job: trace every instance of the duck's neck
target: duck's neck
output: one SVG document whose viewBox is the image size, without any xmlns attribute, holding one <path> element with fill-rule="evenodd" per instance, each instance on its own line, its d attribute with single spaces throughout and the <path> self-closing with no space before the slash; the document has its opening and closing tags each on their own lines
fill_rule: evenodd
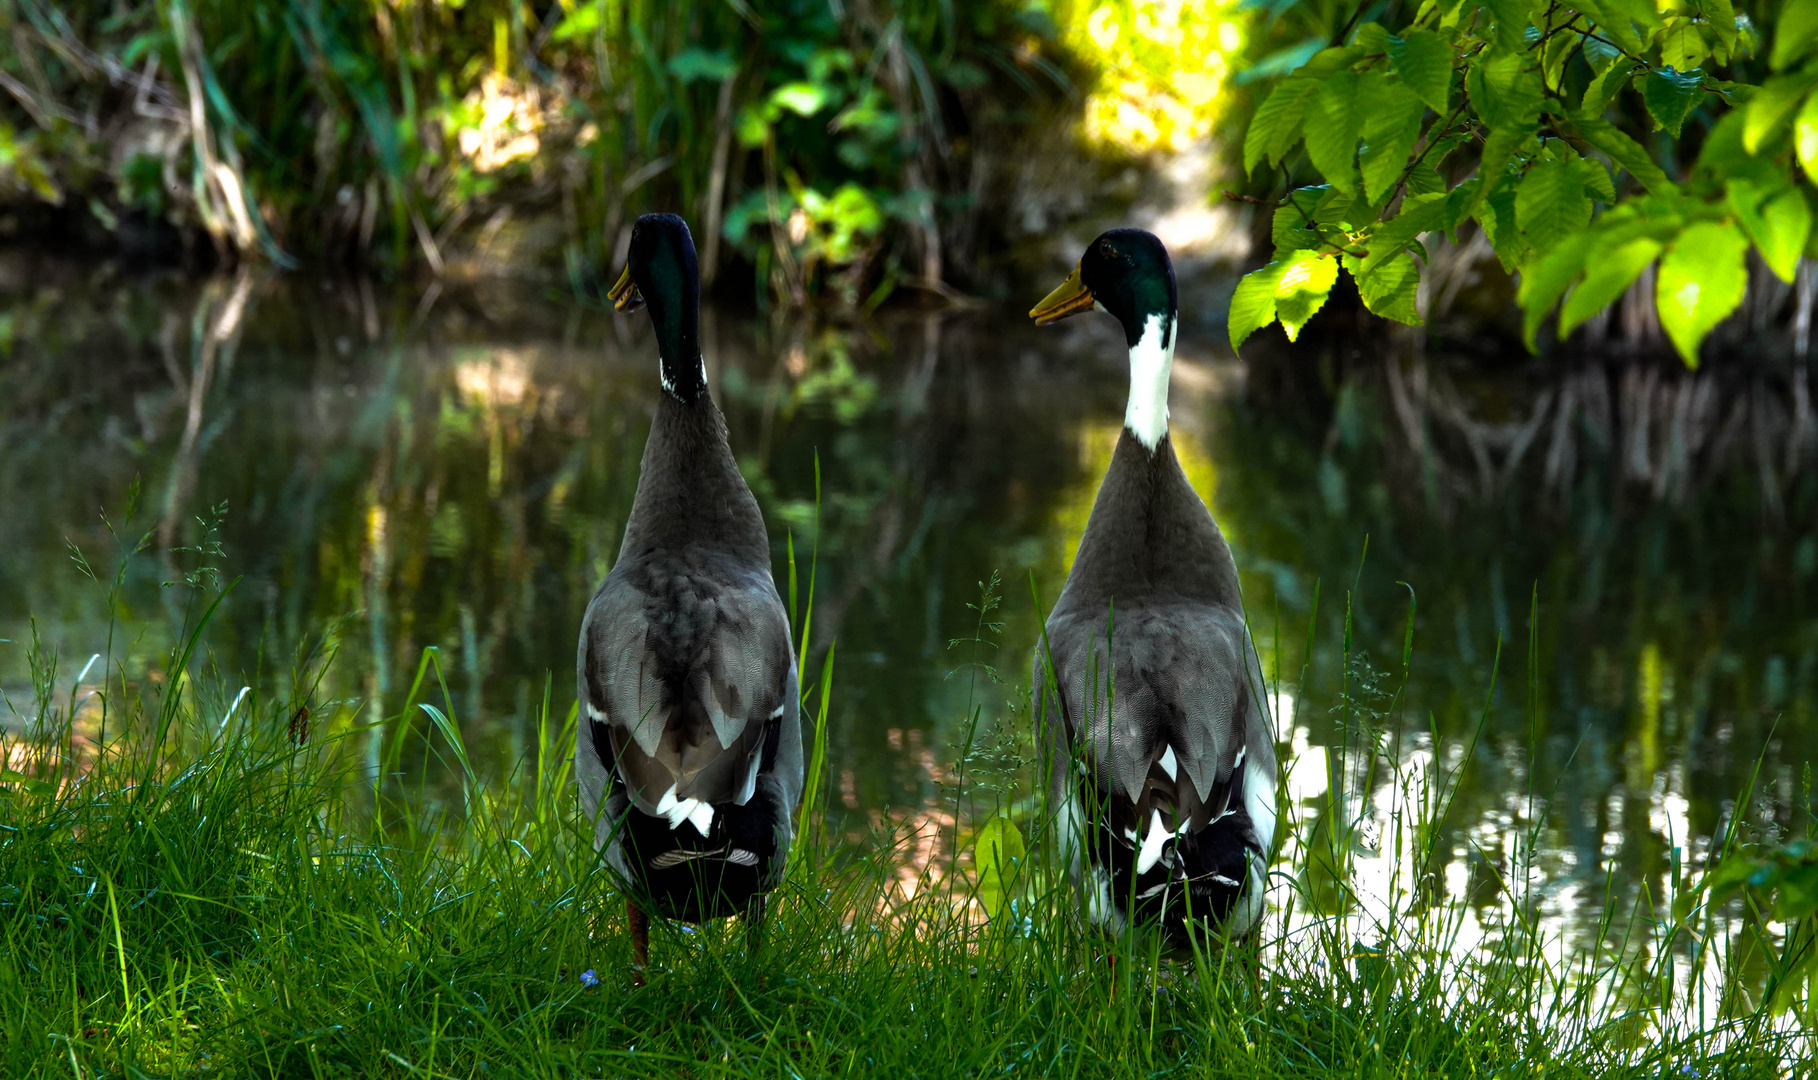
<svg viewBox="0 0 1818 1080">
<path fill-rule="evenodd" d="M 1171 313 L 1157 313 L 1149 316 L 1129 344 L 1130 384 L 1125 425 L 1145 448 L 1153 452 L 1167 432 L 1169 416 L 1168 402 L 1176 319 Z"/>
<path fill-rule="evenodd" d="M 661 299 L 651 298 L 651 316 L 659 351 L 661 385 L 667 394 L 686 404 L 691 404 L 708 394 L 704 361 L 699 343 L 699 294 L 698 287 L 678 289 L 678 295 Z"/>
<path fill-rule="evenodd" d="M 662 387 L 665 392 L 685 404 L 694 404 L 707 396 L 707 386 L 704 360 L 697 347 L 693 352 L 692 361 L 673 357 L 667 353 L 662 354 L 660 372 Z"/>
<path fill-rule="evenodd" d="M 724 417 L 704 389 L 693 401 L 685 402 L 670 392 L 659 400 L 640 468 L 638 485 L 622 546 L 622 553 L 704 547 L 734 554 L 756 567 L 769 568 L 769 548 L 763 518 L 728 444 Z"/>
</svg>

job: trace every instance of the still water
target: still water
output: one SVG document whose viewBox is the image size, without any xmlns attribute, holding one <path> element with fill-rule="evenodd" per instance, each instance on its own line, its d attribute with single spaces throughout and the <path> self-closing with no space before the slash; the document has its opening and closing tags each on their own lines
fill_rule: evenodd
<svg viewBox="0 0 1818 1080">
<path fill-rule="evenodd" d="M 1807 596 L 1818 584 L 1818 429 L 1803 374 L 1683 371 L 1641 363 L 1469 364 L 1411 349 L 1390 359 L 1332 340 L 1235 360 L 1201 327 L 1182 341 L 1172 401 L 1176 445 L 1238 554 L 1302 826 L 1333 813 L 1362 822 L 1348 842 L 1360 859 L 1388 857 L 1382 826 L 1396 767 L 1434 760 L 1461 777 L 1435 877 L 1448 892 L 1489 902 L 1524 831 L 1538 837 L 1529 881 L 1563 927 L 1594 916 L 1606 894 L 1659 897 L 1675 864 L 1695 869 L 1760 760 L 1752 828 L 1803 827 L 1818 680 L 1818 624 Z M 205 564 L 236 580 L 210 632 L 209 682 L 257 682 L 353 720 L 396 713 L 426 645 L 440 650 L 455 713 L 482 774 L 502 776 L 531 753 L 546 685 L 558 716 L 572 704 L 574 637 L 585 603 L 615 555 L 658 385 L 646 321 L 507 286 L 415 290 L 250 274 L 201 282 L 0 258 L 0 631 L 0 685 L 15 709 L 29 701 L 28 616 L 67 682 L 109 642 L 110 593 L 84 575 L 76 550 L 107 579 L 124 538 L 150 542 L 126 563 L 110 645 L 131 679 L 157 681 L 187 592 L 171 583 Z M 1023 695 L 1039 602 L 1057 594 L 1121 422 L 1125 377 L 1118 336 L 1107 319 L 1038 331 L 1010 312 L 904 314 L 852 325 L 717 312 L 703 327 L 710 374 L 740 460 L 770 524 L 781 583 L 792 537 L 803 595 L 816 551 L 809 673 L 837 642 L 829 735 L 831 823 L 949 824 L 957 761 L 968 742 L 972 812 L 1013 802 L 1029 727 Z M 298 647 L 328 641 L 339 653 L 314 693 L 289 682 Z"/>
</svg>

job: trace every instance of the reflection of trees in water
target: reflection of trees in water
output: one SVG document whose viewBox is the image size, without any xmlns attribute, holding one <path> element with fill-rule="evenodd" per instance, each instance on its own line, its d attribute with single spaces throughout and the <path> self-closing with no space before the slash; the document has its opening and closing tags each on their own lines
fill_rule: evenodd
<svg viewBox="0 0 1818 1080">
<path fill-rule="evenodd" d="M 1598 481 L 1684 505 L 1699 489 L 1730 481 L 1739 470 L 1753 470 L 1764 512 L 1781 511 L 1790 487 L 1810 472 L 1818 442 L 1809 378 L 1803 369 L 1787 378 L 1729 371 L 1684 372 L 1651 364 L 1596 365 L 1565 373 L 1518 403 L 1493 400 L 1500 386 L 1486 395 L 1461 386 L 1440 364 L 1421 362 L 1383 365 L 1387 396 L 1407 449 L 1419 459 L 1430 501 L 1469 505 L 1513 484 L 1526 465 L 1535 464 L 1548 495 L 1565 503 L 1587 472 L 1603 474 Z"/>
<path fill-rule="evenodd" d="M 532 744 L 524 730 L 551 674 L 557 703 L 569 698 L 574 629 L 591 590 L 616 556 L 619 528 L 630 503 L 655 387 L 642 324 L 594 313 L 571 317 L 493 294 L 445 294 L 430 303 L 358 282 L 322 286 L 246 279 L 193 286 L 71 282 L 33 294 L 37 320 L 18 338 L 1 438 L 15 451 L 0 476 L 13 505 L 30 509 L 7 524 L 5 608 L 53 618 L 73 649 L 104 632 L 102 599 L 58 567 L 64 536 L 92 550 L 102 541 L 94 512 L 118 507 L 134 474 L 169 501 L 158 505 L 162 548 L 193 543 L 198 512 L 225 501 L 225 567 L 241 578 L 212 639 L 224 671 L 282 668 L 292 645 L 333 626 L 342 654 L 323 696 L 365 703 L 365 721 L 398 711 L 424 645 L 439 645 L 456 707 L 476 753 L 507 766 Z M 819 449 L 824 490 L 815 648 L 841 640 L 833 752 L 856 767 L 861 804 L 921 803 L 935 777 L 891 744 L 892 730 L 944 749 L 953 696 L 947 640 L 963 631 L 980 579 L 1029 555 L 1023 538 L 1040 530 L 1049 504 L 1078 467 L 1066 431 L 1081 398 L 1067 379 L 1030 379 L 1001 343 L 965 321 L 905 318 L 879 332 L 755 327 L 721 316 L 705 328 L 721 401 L 776 538 L 780 577 L 785 527 L 795 528 L 804 591 L 813 531 L 814 456 Z M 129 580 L 138 672 L 158 662 L 165 630 L 146 607 L 170 573 L 146 561 Z M 999 658 L 1020 684 L 1023 655 Z"/>
<path fill-rule="evenodd" d="M 892 319 L 873 335 L 829 334 L 770 347 L 779 368 L 802 367 L 793 379 L 755 381 L 749 364 L 743 380 L 726 379 L 723 398 L 737 418 L 759 409 L 778 433 L 734 443 L 763 447 L 756 485 L 775 533 L 794 527 L 804 576 L 814 514 L 813 457 L 818 451 L 822 470 L 821 574 L 815 600 L 814 647 L 839 639 L 839 669 L 830 757 L 847 771 L 834 777 L 836 796 L 848 809 L 920 805 L 934 797 L 941 773 L 927 762 L 947 760 L 966 721 L 966 683 L 946 676 L 973 656 L 948 649 L 949 640 L 970 632 L 981 582 L 998 569 L 1016 585 L 1006 646 L 992 659 L 1009 681 L 986 704 L 1014 695 L 1026 676 L 1026 644 L 1035 634 L 1025 575 L 1048 555 L 1031 537 L 1042 537 L 1054 503 L 1081 478 L 1071 433 L 1089 404 L 1080 389 L 1086 378 L 976 320 L 929 316 Z M 860 397 L 872 402 L 860 411 L 841 406 Z M 842 364 L 853 374 L 834 378 Z"/>
<path fill-rule="evenodd" d="M 47 323 L 104 327 L 76 346 L 53 338 L 23 352 L 14 374 L 42 393 L 13 407 L 7 429 L 25 451 L 9 467 L 15 505 L 31 506 L 21 544 L 8 547 L 20 579 L 34 582 L 16 610 L 57 615 L 67 638 L 93 638 L 104 613 L 74 603 L 85 591 L 56 565 L 63 534 L 85 546 L 99 542 L 93 513 L 119 507 L 131 476 L 142 473 L 151 491 L 168 491 L 156 537 L 164 551 L 193 541 L 195 508 L 227 503 L 221 535 L 231 572 L 243 576 L 212 639 L 224 670 L 282 669 L 289 647 L 347 615 L 367 617 L 349 627 L 330 696 L 370 698 L 374 716 L 395 708 L 423 644 L 440 644 L 458 705 L 482 745 L 521 738 L 521 726 L 497 721 L 526 715 L 551 668 L 565 697 L 575 619 L 542 617 L 545 596 L 587 598 L 594 566 L 611 557 L 588 509 L 627 506 L 642 434 L 631 430 L 643 413 L 611 390 L 615 369 L 580 371 L 585 396 L 548 383 L 551 349 L 499 349 L 471 342 L 494 328 L 457 307 L 425 334 L 410 334 L 411 297 L 380 307 L 364 283 L 315 291 L 292 282 L 264 288 L 244 319 L 237 365 L 231 343 L 221 346 L 223 313 L 246 310 L 244 278 L 219 298 L 214 283 L 173 293 L 161 314 L 110 321 L 145 284 L 69 292 L 43 301 Z M 165 627 L 129 603 L 142 668 L 157 661 Z M 155 596 L 157 572 L 144 566 L 131 580 L 136 601 Z M 67 471 L 91 481 L 77 501 L 55 497 Z M 111 437 L 92 447 L 95 429 Z"/>
<path fill-rule="evenodd" d="M 1398 706 L 1410 734 L 1434 722 L 1444 743 L 1468 743 L 1487 691 L 1498 638 L 1503 654 L 1487 732 L 1455 815 L 1455 859 L 1522 824 L 1529 786 L 1551 807 L 1543 825 L 1560 875 L 1658 881 L 1681 845 L 1688 865 L 1702 864 L 1696 838 L 1712 835 L 1767 744 L 1764 820 L 1788 820 L 1809 743 L 1818 677 L 1818 622 L 1806 600 L 1818 562 L 1812 526 L 1818 503 L 1817 443 L 1805 377 L 1731 370 L 1684 372 L 1638 363 L 1592 364 L 1554 376 L 1478 377 L 1435 360 L 1409 359 L 1351 371 L 1261 371 L 1219 421 L 1220 457 L 1246 466 L 1221 472 L 1220 508 L 1247 543 L 1252 617 L 1267 620 L 1279 604 L 1288 682 L 1294 682 L 1317 574 L 1323 586 L 1318 639 L 1300 722 L 1317 742 L 1338 742 L 1337 719 L 1312 710 L 1338 697 L 1345 594 L 1355 580 L 1353 641 L 1378 667 L 1399 668 L 1410 583 L 1418 597 L 1412 678 Z M 1528 656 L 1528 606 L 1538 596 L 1539 654 Z M 1539 764 L 1529 784 L 1529 740 Z M 1529 701 L 1530 659 L 1539 697 Z"/>
</svg>

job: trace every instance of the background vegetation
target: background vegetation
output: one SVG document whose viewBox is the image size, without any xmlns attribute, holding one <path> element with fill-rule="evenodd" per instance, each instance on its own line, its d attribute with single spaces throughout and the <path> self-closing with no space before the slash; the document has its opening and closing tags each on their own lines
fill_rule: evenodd
<svg viewBox="0 0 1818 1080">
<path fill-rule="evenodd" d="M 747 297 L 871 310 L 898 290 L 1007 298 L 1005 267 L 1043 261 L 1128 212 L 1133 177 L 1165 174 L 1184 150 L 1212 162 L 1172 198 L 1201 212 L 1225 190 L 1255 206 L 1255 248 L 1275 254 L 1237 293 L 1231 341 L 1276 321 L 1292 336 L 1339 290 L 1338 319 L 1353 308 L 1411 325 L 1454 314 L 1538 348 L 1557 333 L 1592 349 L 1674 350 L 1690 364 L 1713 331 L 1720 351 L 1807 353 L 1818 277 L 1799 268 L 1813 234 L 1807 166 L 1818 152 L 1813 16 L 1808 0 L 1588 0 L 1348 4 L 1339 0 L 995 0 L 962 6 L 925 0 L 637 3 L 633 0 L 401 0 L 118 3 L 0 0 L 0 237 L 41 237 L 144 257 L 340 266 L 438 275 L 536 274 L 594 296 L 638 212 L 680 209 L 696 224 L 705 275 Z"/>
<path fill-rule="evenodd" d="M 761 296 L 874 305 L 900 283 L 945 292 L 948 277 L 976 285 L 973 264 L 995 249 L 1020 150 L 1044 139 L 1084 140 L 1125 153 L 1169 147 L 1206 132 L 1238 32 L 1222 7 L 1169 0 L 996 0 L 962 5 L 925 0 L 831 3 L 820 0 L 554 0 L 541 8 L 514 0 L 256 0 L 252 3 L 7 0 L 1 3 L 0 196 L 15 230 L 62 231 L 128 249 L 183 247 L 213 258 L 428 268 L 558 263 L 577 290 L 594 291 L 632 219 L 649 208 L 681 210 L 694 222 L 709 283 L 729 264 L 756 278 Z"/>
</svg>

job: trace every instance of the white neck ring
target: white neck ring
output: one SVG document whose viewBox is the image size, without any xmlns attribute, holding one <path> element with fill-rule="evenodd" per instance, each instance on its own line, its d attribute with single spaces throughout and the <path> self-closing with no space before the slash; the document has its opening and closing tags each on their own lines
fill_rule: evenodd
<svg viewBox="0 0 1818 1080">
<path fill-rule="evenodd" d="M 1173 320 L 1162 314 L 1150 316 L 1138 341 L 1129 349 L 1130 369 L 1130 385 L 1125 425 L 1148 449 L 1154 450 L 1167 432 L 1169 417 L 1169 392 L 1174 341 Z"/>
</svg>

